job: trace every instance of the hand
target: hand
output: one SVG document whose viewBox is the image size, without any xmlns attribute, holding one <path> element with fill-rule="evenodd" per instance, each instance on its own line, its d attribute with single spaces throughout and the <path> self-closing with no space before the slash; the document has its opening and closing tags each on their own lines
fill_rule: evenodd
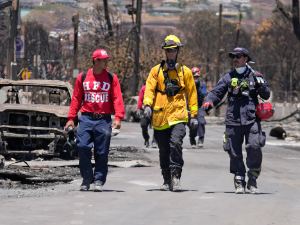
<svg viewBox="0 0 300 225">
<path fill-rule="evenodd" d="M 139 118 L 141 114 L 141 110 L 139 109 L 138 108 L 136 114 Z"/>
<path fill-rule="evenodd" d="M 196 118 L 192 118 L 190 121 L 190 125 L 191 129 L 196 130 L 198 127 L 198 120 Z"/>
<path fill-rule="evenodd" d="M 152 111 L 150 107 L 150 106 L 147 105 L 144 110 L 144 117 L 150 119 L 151 119 L 152 115 Z"/>
<path fill-rule="evenodd" d="M 121 121 L 117 120 L 116 120 L 112 123 L 111 127 L 116 129 L 120 129 L 121 127 Z"/>
<path fill-rule="evenodd" d="M 64 128 L 65 131 L 67 131 L 67 128 L 70 126 L 72 126 L 73 130 L 75 126 L 74 123 L 74 121 L 70 121 L 70 119 L 66 124 Z"/>
<path fill-rule="evenodd" d="M 214 107 L 213 103 L 209 102 L 207 102 L 203 104 L 201 108 L 205 111 L 207 112 L 213 108 Z"/>
<path fill-rule="evenodd" d="M 264 82 L 264 80 L 262 74 L 261 74 L 257 72 L 254 74 L 254 75 L 256 79 L 258 85 L 262 85 Z"/>
</svg>

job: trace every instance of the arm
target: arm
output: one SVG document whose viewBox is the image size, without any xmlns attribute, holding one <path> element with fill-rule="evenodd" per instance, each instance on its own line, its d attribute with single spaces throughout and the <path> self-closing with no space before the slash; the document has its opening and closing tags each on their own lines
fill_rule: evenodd
<svg viewBox="0 0 300 225">
<path fill-rule="evenodd" d="M 138 102 L 137 109 L 142 109 L 143 102 L 145 90 L 145 86 L 143 86 L 140 91 L 139 96 Z"/>
<path fill-rule="evenodd" d="M 185 87 L 187 99 L 188 105 L 189 110 L 190 108 L 190 112 L 191 118 L 193 118 L 197 115 L 198 111 L 197 92 L 195 84 L 192 73 L 190 69 L 187 69 L 183 68 L 185 69 L 184 78 Z"/>
<path fill-rule="evenodd" d="M 202 88 L 198 91 L 200 91 L 199 95 L 200 93 L 199 97 L 201 101 L 205 98 L 206 94 L 207 94 L 206 85 L 203 81 L 202 84 Z"/>
<path fill-rule="evenodd" d="M 218 104 L 223 98 L 227 92 L 228 90 L 228 85 L 227 83 L 229 79 L 228 76 L 230 75 L 225 75 L 224 77 L 220 79 L 218 83 L 216 84 L 208 95 L 207 100 L 207 102 L 209 102 L 213 103 L 214 106 Z"/>
<path fill-rule="evenodd" d="M 158 68 L 160 67 L 154 67 L 150 72 L 148 78 L 147 78 L 145 94 L 144 93 L 144 98 L 143 102 L 144 106 L 149 105 L 147 106 L 152 106 L 155 96 L 155 90 L 157 85 L 158 79 Z"/>
<path fill-rule="evenodd" d="M 80 74 L 79 74 L 76 80 L 73 95 L 71 101 L 70 107 L 69 109 L 69 113 L 67 117 L 69 120 L 66 124 L 64 128 L 66 132 L 69 126 L 75 127 L 74 122 L 75 117 L 76 117 L 79 110 L 82 104 L 84 92 L 82 83 L 81 82 L 81 77 L 83 73 L 83 72 Z"/>
<path fill-rule="evenodd" d="M 113 78 L 111 93 L 111 97 L 115 114 L 115 120 L 112 124 L 112 127 L 114 127 L 118 130 L 121 126 L 121 121 L 124 117 L 125 115 L 124 105 L 121 90 L 119 81 L 116 75 L 114 75 Z"/>
<path fill-rule="evenodd" d="M 264 78 L 263 81 L 264 79 L 264 83 L 260 84 L 262 85 L 256 84 L 257 92 L 260 96 L 261 98 L 265 100 L 269 99 L 270 95 L 270 90 L 268 86 L 268 84 L 265 80 Z"/>
<path fill-rule="evenodd" d="M 77 78 L 75 84 L 74 90 L 71 102 L 68 116 L 66 117 L 70 120 L 68 121 L 74 121 L 75 117 L 76 117 L 79 110 L 82 104 L 83 100 L 84 91 L 83 89 L 83 85 L 81 81 L 81 77 L 83 73 L 81 73 Z"/>
</svg>

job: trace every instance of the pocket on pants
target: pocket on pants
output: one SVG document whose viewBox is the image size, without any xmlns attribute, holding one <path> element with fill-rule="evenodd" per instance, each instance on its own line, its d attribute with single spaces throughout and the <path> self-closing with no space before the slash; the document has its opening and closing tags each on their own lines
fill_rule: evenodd
<svg viewBox="0 0 300 225">
<path fill-rule="evenodd" d="M 224 134 L 223 137 L 223 147 L 224 151 L 228 152 L 231 151 L 231 145 L 232 147 L 231 142 L 231 138 L 226 137 L 226 134 Z"/>
<path fill-rule="evenodd" d="M 264 147 L 265 145 L 266 140 L 266 136 L 265 132 L 261 132 L 259 137 L 259 141 L 260 147 Z"/>
</svg>

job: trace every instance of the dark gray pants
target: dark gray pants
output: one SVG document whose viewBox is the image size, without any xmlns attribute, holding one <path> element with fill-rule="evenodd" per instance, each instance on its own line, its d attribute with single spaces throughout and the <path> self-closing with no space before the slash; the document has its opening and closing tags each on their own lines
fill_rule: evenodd
<svg viewBox="0 0 300 225">
<path fill-rule="evenodd" d="M 159 151 L 160 165 L 161 169 L 164 169 L 172 167 L 182 168 L 184 163 L 182 155 L 182 150 L 183 138 L 184 138 L 186 134 L 185 123 L 180 123 L 175 125 L 174 125 L 169 128 L 162 130 L 154 130 L 154 135 L 156 140 L 158 144 Z"/>
<path fill-rule="evenodd" d="M 205 115 L 205 111 L 199 107 L 197 116 L 198 124 L 198 128 L 196 129 L 190 129 L 189 134 L 190 138 L 196 138 L 197 135 L 199 138 L 199 139 L 203 140 L 205 135 L 205 127 L 206 121 L 204 117 Z M 189 117 L 188 127 L 190 128 L 190 119 Z"/>
<path fill-rule="evenodd" d="M 242 149 L 242 145 L 245 137 L 245 147 L 247 154 L 246 160 L 246 164 L 249 169 L 260 169 L 262 162 L 262 153 L 261 149 L 265 144 L 265 134 L 262 130 L 259 121 L 249 125 L 241 126 L 234 126 L 226 125 L 225 138 L 226 141 L 223 140 L 223 144 L 224 150 L 228 152 L 230 159 L 230 173 L 241 175 L 245 175 L 246 169 L 243 160 Z"/>
<path fill-rule="evenodd" d="M 148 127 L 151 123 L 151 120 L 148 119 L 143 116 L 142 117 L 140 123 L 142 129 L 142 133 L 143 137 L 145 140 L 145 141 L 149 141 L 150 137 L 149 133 L 148 132 Z M 153 133 L 152 143 L 156 143 L 156 141 Z"/>
</svg>

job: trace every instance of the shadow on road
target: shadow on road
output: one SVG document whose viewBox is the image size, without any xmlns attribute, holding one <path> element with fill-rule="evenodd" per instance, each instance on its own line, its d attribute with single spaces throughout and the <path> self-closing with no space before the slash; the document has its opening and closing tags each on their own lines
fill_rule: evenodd
<svg viewBox="0 0 300 225">
<path fill-rule="evenodd" d="M 220 193 L 231 194 L 235 194 L 235 192 L 224 192 L 220 191 L 218 192 L 203 192 L 206 194 L 213 194 Z M 260 193 L 260 195 L 269 194 L 275 194 L 273 193 Z M 252 194 L 250 192 L 246 192 L 245 194 Z"/>
<path fill-rule="evenodd" d="M 161 192 L 161 190 L 159 189 L 150 189 L 145 191 L 157 191 Z M 196 191 L 199 191 L 197 190 L 183 190 L 181 191 L 180 192 Z"/>
<path fill-rule="evenodd" d="M 124 192 L 126 191 L 118 190 L 103 190 L 103 192 Z M 87 191 L 81 191 L 79 190 L 75 192 L 95 192 L 93 191 L 95 190 L 91 189 Z"/>
</svg>

